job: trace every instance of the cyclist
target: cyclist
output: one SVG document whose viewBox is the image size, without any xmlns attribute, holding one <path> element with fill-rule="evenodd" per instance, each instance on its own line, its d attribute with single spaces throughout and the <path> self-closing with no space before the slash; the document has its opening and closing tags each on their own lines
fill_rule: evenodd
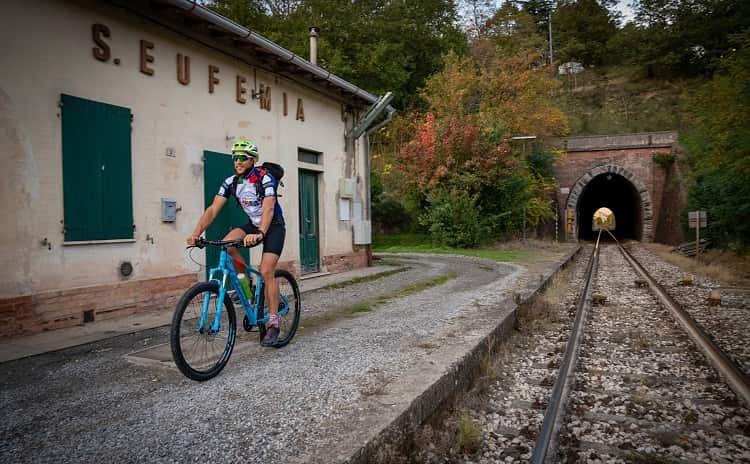
<svg viewBox="0 0 750 464">
<path fill-rule="evenodd" d="M 232 158 L 236 174 L 225 179 L 212 203 L 204 212 L 187 241 L 188 245 L 194 245 L 196 240 L 211 224 L 229 198 L 234 195 L 249 219 L 249 223 L 232 229 L 222 240 L 234 240 L 243 239 L 245 246 L 253 245 L 263 239 L 263 252 L 259 269 L 264 281 L 265 297 L 270 312 L 266 335 L 261 342 L 261 346 L 273 346 L 276 342 L 279 332 L 279 322 L 278 309 L 280 300 L 278 285 L 274 277 L 277 264 L 282 251 L 285 238 L 285 224 L 282 210 L 276 198 L 277 194 L 278 182 L 269 172 L 263 173 L 255 164 L 259 158 L 259 151 L 255 143 L 246 139 L 240 139 L 232 146 Z M 244 272 L 246 268 L 242 257 L 236 247 L 230 247 L 228 251 L 232 257 L 238 272 Z"/>
</svg>

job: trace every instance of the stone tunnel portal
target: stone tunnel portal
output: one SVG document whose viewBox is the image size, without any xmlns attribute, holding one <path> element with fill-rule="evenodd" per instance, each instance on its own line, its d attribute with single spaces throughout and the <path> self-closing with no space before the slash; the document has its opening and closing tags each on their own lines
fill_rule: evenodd
<svg viewBox="0 0 750 464">
<path fill-rule="evenodd" d="M 642 240 L 642 224 L 641 199 L 634 185 L 626 178 L 616 173 L 608 172 L 599 175 L 590 180 L 581 193 L 577 208 L 578 239 L 583 240 L 590 240 L 596 237 L 592 229 L 592 219 L 595 212 L 602 207 L 608 208 L 613 212 L 616 219 L 616 228 L 612 233 L 619 239 L 631 239 Z"/>
</svg>

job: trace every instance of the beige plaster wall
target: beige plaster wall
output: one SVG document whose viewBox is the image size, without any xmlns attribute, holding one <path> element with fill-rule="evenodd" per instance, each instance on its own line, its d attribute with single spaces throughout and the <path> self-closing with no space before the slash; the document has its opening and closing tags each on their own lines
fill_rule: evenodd
<svg viewBox="0 0 750 464">
<path fill-rule="evenodd" d="M 287 222 L 287 238 L 282 261 L 299 260 L 297 147 L 323 152 L 320 186 L 321 256 L 352 253 L 351 223 L 338 221 L 338 179 L 344 175 L 344 123 L 339 103 L 304 86 L 251 67 L 147 21 L 108 7 L 49 0 L 22 1 L 8 0 L 0 6 L 0 152 L 0 170 L 6 177 L 0 185 L 3 226 L 0 230 L 0 298 L 49 290 L 119 282 L 117 267 L 121 261 L 132 261 L 135 270 L 131 279 L 146 279 L 201 271 L 185 254 L 184 241 L 203 211 L 203 150 L 227 152 L 236 137 L 250 137 L 258 143 L 263 159 L 282 163 L 287 171 L 281 202 Z M 81 245 L 63 245 L 63 200 L 60 99 L 62 93 L 132 109 L 132 168 L 135 241 L 131 243 Z M 272 87 L 272 111 L 261 110 L 258 100 L 247 99 L 247 104 L 236 103 L 236 74 L 245 75 L 250 90 L 257 71 L 257 82 Z M 112 36 L 106 40 L 113 53 L 108 63 L 93 58 L 92 25 L 98 22 L 109 27 Z M 140 39 L 154 43 L 153 77 L 139 72 Z M 176 53 L 191 57 L 191 83 L 185 87 L 176 80 Z M 161 222 L 160 198 L 175 198 L 181 209 L 174 224 Z M 208 64 L 220 67 L 220 83 L 212 95 L 208 90 Z M 297 98 L 304 100 L 305 122 L 295 120 Z M 362 145 L 357 144 L 356 171 L 363 172 Z M 282 115 L 282 92 L 287 92 L 289 115 Z M 175 157 L 165 156 L 168 148 L 174 149 Z M 52 249 L 41 243 L 46 238 Z"/>
</svg>

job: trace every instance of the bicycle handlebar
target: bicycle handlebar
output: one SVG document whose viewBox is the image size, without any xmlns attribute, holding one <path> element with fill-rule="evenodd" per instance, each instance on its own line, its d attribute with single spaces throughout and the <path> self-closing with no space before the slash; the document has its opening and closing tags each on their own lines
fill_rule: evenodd
<svg viewBox="0 0 750 464">
<path fill-rule="evenodd" d="M 201 249 L 207 246 L 211 246 L 228 247 L 226 246 L 241 248 L 251 248 L 256 246 L 262 243 L 264 238 L 258 241 L 253 245 L 248 246 L 244 245 L 244 239 L 221 241 L 208 240 L 202 237 L 198 237 L 195 242 L 194 246 Z"/>
</svg>

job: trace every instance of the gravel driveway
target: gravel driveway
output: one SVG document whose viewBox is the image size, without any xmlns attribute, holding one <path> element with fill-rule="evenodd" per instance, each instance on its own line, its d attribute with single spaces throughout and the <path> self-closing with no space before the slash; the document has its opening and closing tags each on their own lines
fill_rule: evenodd
<svg viewBox="0 0 750 464">
<path fill-rule="evenodd" d="M 337 289 L 323 289 L 303 294 L 302 328 L 293 342 L 281 350 L 263 349 L 257 344 L 257 333 L 239 333 L 238 344 L 245 342 L 246 348 L 235 353 L 220 377 L 201 384 L 186 379 L 173 367 L 154 367 L 126 361 L 133 352 L 155 347 L 168 341 L 168 326 L 35 357 L 0 364 L 0 454 L 3 462 L 187 462 L 199 459 L 221 462 L 328 462 L 349 457 L 397 407 L 407 403 L 453 361 L 452 347 L 462 350 L 479 336 L 478 324 L 489 324 L 509 311 L 510 287 L 523 270 L 517 266 L 473 258 L 438 255 L 390 255 L 409 270 L 368 282 Z M 447 283 L 381 304 L 362 314 L 347 315 L 345 309 L 358 302 L 394 294 L 406 285 L 429 281 L 449 273 L 454 276 Z"/>
</svg>

